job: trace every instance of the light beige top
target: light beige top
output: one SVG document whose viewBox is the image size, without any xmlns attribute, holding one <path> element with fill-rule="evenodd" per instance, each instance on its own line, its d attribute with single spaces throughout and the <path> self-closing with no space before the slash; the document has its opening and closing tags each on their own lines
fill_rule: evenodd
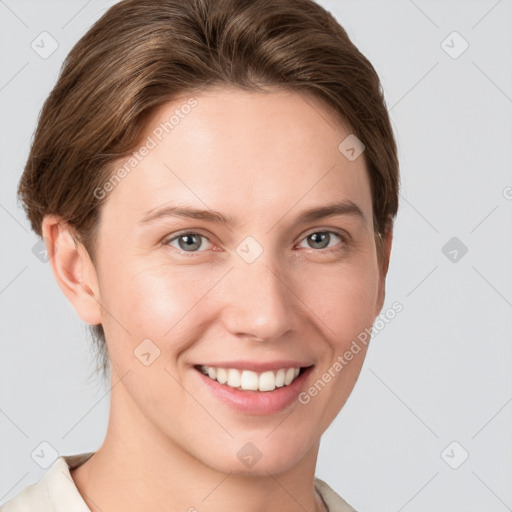
<svg viewBox="0 0 512 512">
<path fill-rule="evenodd" d="M 91 512 L 78 490 L 70 474 L 70 470 L 79 466 L 92 456 L 95 452 L 89 452 L 78 454 L 58 457 L 50 468 L 38 482 L 27 487 L 0 508 L 0 512 Z M 348 504 L 322 480 L 315 478 L 315 487 L 322 498 L 329 512 L 357 512 Z"/>
</svg>

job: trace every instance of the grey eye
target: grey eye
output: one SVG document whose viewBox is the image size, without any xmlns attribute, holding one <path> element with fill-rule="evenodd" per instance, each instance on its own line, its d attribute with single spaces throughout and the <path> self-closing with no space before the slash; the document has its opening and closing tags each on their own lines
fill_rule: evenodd
<svg viewBox="0 0 512 512">
<path fill-rule="evenodd" d="M 179 243 L 177 248 L 186 252 L 196 252 L 202 245 L 203 239 L 208 240 L 205 236 L 195 233 L 183 233 L 169 240 L 168 244 L 171 244 L 176 241 Z"/>
<path fill-rule="evenodd" d="M 334 246 L 329 244 L 334 240 L 333 235 L 339 239 L 339 240 L 343 240 L 340 235 L 332 231 L 320 231 L 309 234 L 305 239 L 308 243 L 308 247 L 315 249 L 323 249 Z"/>
</svg>

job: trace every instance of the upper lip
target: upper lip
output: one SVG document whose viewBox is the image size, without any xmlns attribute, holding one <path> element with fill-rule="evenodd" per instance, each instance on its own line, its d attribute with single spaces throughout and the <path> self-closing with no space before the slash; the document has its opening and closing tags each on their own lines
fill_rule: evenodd
<svg viewBox="0 0 512 512">
<path fill-rule="evenodd" d="M 260 373 L 266 371 L 272 371 L 284 368 L 299 368 L 312 366 L 313 363 L 308 361 L 286 360 L 278 360 L 265 362 L 251 361 L 243 361 L 240 360 L 236 361 L 226 361 L 205 363 L 194 366 L 203 366 L 219 368 L 229 368 L 241 370 L 248 370 Z"/>
</svg>

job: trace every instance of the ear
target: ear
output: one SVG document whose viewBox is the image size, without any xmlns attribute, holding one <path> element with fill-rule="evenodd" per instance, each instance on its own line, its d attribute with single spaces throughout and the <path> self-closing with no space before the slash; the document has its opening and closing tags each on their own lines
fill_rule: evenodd
<svg viewBox="0 0 512 512">
<path fill-rule="evenodd" d="M 79 241 L 72 228 L 59 217 L 54 215 L 46 215 L 42 223 L 42 233 L 51 266 L 56 279 L 59 286 L 73 306 L 80 318 L 88 324 L 96 325 L 102 323 L 101 306 L 101 298 L 99 292 L 97 273 L 87 251 Z"/>
<path fill-rule="evenodd" d="M 379 283 L 377 301 L 376 318 L 380 313 L 384 304 L 385 296 L 385 292 L 386 278 L 389 266 L 390 256 L 392 244 L 393 236 L 393 225 L 392 221 L 390 221 L 383 236 L 384 254 L 384 259 L 380 265 L 379 274 Z"/>
</svg>

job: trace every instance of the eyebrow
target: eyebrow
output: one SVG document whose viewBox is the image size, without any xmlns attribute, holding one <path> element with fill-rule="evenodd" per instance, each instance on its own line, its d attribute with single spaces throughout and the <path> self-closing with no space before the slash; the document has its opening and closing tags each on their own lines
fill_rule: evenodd
<svg viewBox="0 0 512 512">
<path fill-rule="evenodd" d="M 205 210 L 180 206 L 167 206 L 149 211 L 145 217 L 139 221 L 139 224 L 146 224 L 159 219 L 167 217 L 187 218 L 204 221 L 217 224 L 232 226 L 238 225 L 240 220 L 235 216 L 227 216 L 217 211 L 209 209 Z M 346 215 L 359 218 L 366 223 L 366 220 L 361 208 L 350 200 L 342 201 L 308 209 L 302 211 L 295 221 L 299 224 L 303 224 L 329 217 Z"/>
</svg>

